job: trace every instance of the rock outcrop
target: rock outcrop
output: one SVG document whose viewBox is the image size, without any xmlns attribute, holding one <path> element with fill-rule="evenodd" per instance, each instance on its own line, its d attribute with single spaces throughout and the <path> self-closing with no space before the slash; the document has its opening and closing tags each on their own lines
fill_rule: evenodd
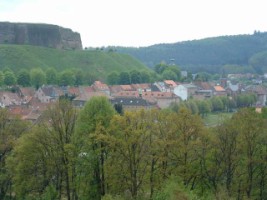
<svg viewBox="0 0 267 200">
<path fill-rule="evenodd" d="M 41 46 L 60 49 L 82 49 L 82 44 L 80 34 L 76 32 L 74 32 L 70 29 L 64 28 L 56 25 L 44 24 L 19 23 L 18 23 L 0 22 L 0 44 L 19 44 Z"/>
</svg>

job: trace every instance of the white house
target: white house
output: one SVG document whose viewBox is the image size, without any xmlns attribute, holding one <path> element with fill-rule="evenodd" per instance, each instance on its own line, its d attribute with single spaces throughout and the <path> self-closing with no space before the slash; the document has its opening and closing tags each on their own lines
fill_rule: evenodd
<svg viewBox="0 0 267 200">
<path fill-rule="evenodd" d="M 193 84 L 182 84 L 177 86 L 176 86 L 173 91 L 173 93 L 179 97 L 183 100 L 187 100 L 194 95 L 195 95 L 195 94 L 197 90 L 197 86 Z"/>
<path fill-rule="evenodd" d="M 188 90 L 186 86 L 185 88 L 185 86 L 181 84 L 182 85 L 177 85 L 179 86 L 175 87 L 173 93 L 174 91 L 174 94 L 181 98 L 183 101 L 188 99 Z"/>
</svg>

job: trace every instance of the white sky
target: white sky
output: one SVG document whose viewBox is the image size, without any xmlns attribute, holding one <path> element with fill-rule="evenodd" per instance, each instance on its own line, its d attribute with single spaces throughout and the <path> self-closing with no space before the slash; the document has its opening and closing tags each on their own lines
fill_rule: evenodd
<svg viewBox="0 0 267 200">
<path fill-rule="evenodd" d="M 0 0 L 0 21 L 19 22 L 48 23 L 70 28 L 74 31 L 81 33 L 82 42 L 84 47 L 96 47 L 113 45 L 118 46 L 147 46 L 160 43 L 172 43 L 182 41 L 225 35 L 252 34 L 254 30 L 261 31 L 267 31 L 267 20 L 266 1 L 262 0 L 162 0 Z"/>
</svg>

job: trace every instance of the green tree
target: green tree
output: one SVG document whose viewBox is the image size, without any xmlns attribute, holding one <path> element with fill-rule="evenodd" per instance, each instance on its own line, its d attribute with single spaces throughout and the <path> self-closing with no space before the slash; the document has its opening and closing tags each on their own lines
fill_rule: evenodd
<svg viewBox="0 0 267 200">
<path fill-rule="evenodd" d="M 141 82 L 144 83 L 150 83 L 151 82 L 151 78 L 149 73 L 146 71 L 142 71 L 141 74 Z"/>
<path fill-rule="evenodd" d="M 175 65 L 172 65 L 170 66 L 166 69 L 173 71 L 175 73 L 177 77 L 176 81 L 180 81 L 181 79 L 181 72 L 179 67 Z"/>
<path fill-rule="evenodd" d="M 5 85 L 10 86 L 14 85 L 15 83 L 16 85 L 16 79 L 15 75 L 13 71 L 8 70 L 4 72 L 4 81 Z"/>
<path fill-rule="evenodd" d="M 97 77 L 93 74 L 89 72 L 87 72 L 86 74 L 85 72 L 84 81 L 82 81 L 86 84 L 91 85 L 97 80 Z"/>
<path fill-rule="evenodd" d="M 212 106 L 212 111 L 221 111 L 225 108 L 224 107 L 222 100 L 218 97 L 214 97 L 210 99 Z"/>
<path fill-rule="evenodd" d="M 237 175 L 238 166 L 241 165 L 241 161 L 240 150 L 238 149 L 239 137 L 240 133 L 235 128 L 236 124 L 229 120 L 227 121 L 226 121 L 221 125 L 215 128 L 215 132 L 216 140 L 215 139 L 213 143 L 214 145 L 214 151 L 216 152 L 215 156 L 217 157 L 216 162 L 213 163 L 213 167 L 215 167 L 220 170 L 220 174 L 218 174 L 219 176 L 224 177 L 225 181 L 224 183 L 227 193 L 229 197 L 233 195 L 235 191 L 234 190 L 234 186 L 233 184 L 237 181 L 238 173 Z M 216 185 L 219 184 L 219 180 Z M 214 188 L 217 189 L 217 187 Z"/>
<path fill-rule="evenodd" d="M 206 82 L 212 79 L 212 78 L 211 74 L 210 74 L 206 72 L 200 72 L 202 73 L 198 73 L 196 79 L 196 80 L 201 81 L 205 81 Z"/>
<path fill-rule="evenodd" d="M 194 188 L 195 186 L 195 181 L 197 181 L 199 170 L 200 170 L 199 165 L 200 159 L 199 161 L 199 156 L 196 152 L 196 149 L 200 148 L 198 140 L 199 140 L 201 136 L 204 129 L 201 119 L 198 115 L 192 115 L 189 110 L 185 109 L 186 108 L 181 108 L 172 121 L 174 122 L 174 131 L 169 139 L 171 143 L 170 152 L 168 158 L 171 162 L 174 169 L 173 174 L 178 175 L 182 179 L 184 186 Z"/>
<path fill-rule="evenodd" d="M 165 62 L 161 62 L 161 63 L 156 65 L 154 68 L 155 72 L 159 74 L 162 74 L 163 72 L 163 70 L 164 72 L 166 68 L 167 70 L 168 66 Z"/>
<path fill-rule="evenodd" d="M 125 84 L 123 85 L 130 84 L 131 83 L 130 76 L 128 72 L 121 72 L 119 75 L 119 84 Z"/>
<path fill-rule="evenodd" d="M 1 87 L 4 83 L 4 74 L 1 70 L 0 72 L 0 85 Z"/>
<path fill-rule="evenodd" d="M 14 192 L 19 199 L 23 199 L 30 197 L 33 199 L 38 199 L 44 195 L 48 195 L 49 191 L 43 192 L 46 190 L 50 190 L 50 195 L 58 194 L 56 199 L 77 199 L 75 165 L 76 155 L 75 147 L 72 141 L 76 123 L 77 113 L 69 101 L 62 100 L 51 106 L 43 115 L 40 123 L 21 137 L 18 142 L 14 151 L 13 157 L 10 158 L 9 163 L 10 168 L 14 175 Z M 53 192 L 53 187 L 57 190 Z"/>
<path fill-rule="evenodd" d="M 239 148 L 241 152 L 242 156 L 242 162 L 239 171 L 243 175 L 241 179 L 239 179 L 242 188 L 241 191 L 245 193 L 248 198 L 250 198 L 255 195 L 260 197 L 258 188 L 256 187 L 256 183 L 263 181 L 266 183 L 266 178 L 262 178 L 266 175 L 266 170 L 267 164 L 265 159 L 264 167 L 260 165 L 263 161 L 260 156 L 264 154 L 266 155 L 266 129 L 264 129 L 264 122 L 260 115 L 253 110 L 246 108 L 241 110 L 233 116 L 233 122 L 235 125 L 236 131 L 240 132 L 240 137 Z M 267 187 L 260 184 L 261 186 L 261 194 L 263 194 Z M 257 169 L 260 168 L 266 168 L 262 171 Z"/>
<path fill-rule="evenodd" d="M 6 199 L 12 193 L 12 176 L 13 174 L 9 172 L 7 165 L 7 160 L 15 146 L 16 141 L 20 136 L 22 134 L 26 127 L 26 123 L 22 121 L 18 118 L 10 114 L 7 109 L 0 108 L 0 162 L 0 199 Z"/>
<path fill-rule="evenodd" d="M 78 70 L 75 70 L 74 74 L 75 78 L 75 83 L 74 81 L 75 86 L 83 85 L 84 81 L 84 72 L 80 69 L 76 69 Z"/>
<path fill-rule="evenodd" d="M 178 78 L 176 74 L 176 73 L 171 70 L 167 69 L 168 70 L 164 70 L 164 72 L 162 74 L 162 78 L 165 80 L 174 80 L 174 81 L 178 80 Z"/>
<path fill-rule="evenodd" d="M 130 72 L 130 79 L 132 84 L 142 83 L 141 82 L 141 73 L 136 70 L 134 70 Z"/>
<path fill-rule="evenodd" d="M 30 74 L 26 69 L 22 69 L 18 72 L 17 79 L 17 83 L 22 86 L 24 87 L 32 85 L 31 84 Z"/>
<path fill-rule="evenodd" d="M 257 99 L 256 95 L 254 94 L 240 94 L 242 95 L 238 95 L 236 98 L 236 103 L 237 107 L 241 108 L 244 107 L 249 107 L 256 103 Z"/>
<path fill-rule="evenodd" d="M 57 84 L 58 80 L 57 74 L 58 74 L 56 70 L 55 69 L 51 67 L 52 68 L 48 68 L 46 71 L 46 83 L 49 85 L 53 85 Z"/>
<path fill-rule="evenodd" d="M 34 68 L 36 69 L 32 69 L 30 72 L 31 82 L 33 86 L 37 89 L 42 86 L 42 85 L 46 83 L 46 76 L 42 69 L 38 68 Z"/>
<path fill-rule="evenodd" d="M 150 193 L 152 198 L 156 176 L 156 164 L 158 160 L 156 147 L 159 144 L 155 141 L 159 141 L 156 134 L 156 131 L 153 126 L 153 121 L 160 118 L 156 117 L 159 113 L 152 111 L 139 110 L 135 112 L 125 112 L 124 116 L 115 115 L 111 122 L 110 133 L 102 137 L 109 147 L 109 156 L 106 163 L 109 168 L 108 179 L 107 181 L 111 188 L 111 192 L 115 194 L 128 190 L 131 192 L 131 197 L 134 198 L 145 196 L 146 195 L 141 193 L 146 189 L 146 186 L 150 185 Z"/>
<path fill-rule="evenodd" d="M 110 73 L 107 77 L 107 81 L 109 85 L 115 85 L 119 83 L 119 77 L 118 73 L 114 72 Z"/>
<path fill-rule="evenodd" d="M 74 85 L 75 81 L 75 77 L 73 72 L 69 70 L 66 70 L 62 72 L 59 77 L 59 85 L 62 86 L 69 86 Z"/>
<path fill-rule="evenodd" d="M 186 102 L 188 104 L 188 108 L 191 112 L 193 114 L 198 114 L 199 110 L 195 100 L 188 100 L 190 101 Z"/>
<path fill-rule="evenodd" d="M 199 112 L 202 116 L 203 117 L 209 113 L 210 111 L 211 113 L 211 109 L 209 103 L 207 101 L 203 100 L 204 101 L 198 101 L 197 104 Z"/>
<path fill-rule="evenodd" d="M 105 195 L 107 186 L 105 182 L 106 177 L 106 173 L 104 169 L 105 162 L 107 154 L 106 145 L 102 142 L 97 139 L 98 135 L 106 133 L 113 115 L 115 114 L 115 110 L 106 97 L 93 97 L 85 106 L 80 113 L 79 118 L 77 123 L 76 136 L 76 141 L 79 153 L 83 155 L 88 159 L 84 160 L 81 160 L 79 168 L 82 174 L 88 174 L 85 176 L 81 175 L 79 178 L 87 183 L 79 188 L 82 192 L 81 198 L 86 198 L 101 199 L 101 196 Z"/>
</svg>

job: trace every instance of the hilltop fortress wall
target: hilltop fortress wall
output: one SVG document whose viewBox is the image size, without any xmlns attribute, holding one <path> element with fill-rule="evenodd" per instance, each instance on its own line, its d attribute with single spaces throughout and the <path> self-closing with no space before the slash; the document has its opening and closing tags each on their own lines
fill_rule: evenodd
<svg viewBox="0 0 267 200">
<path fill-rule="evenodd" d="M 0 44 L 12 44 L 27 45 L 31 45 L 47 47 L 61 49 L 82 49 L 82 44 L 80 34 L 76 32 L 74 32 L 70 29 L 64 28 L 56 25 L 44 24 L 17 23 L 4 22 L 0 22 Z"/>
</svg>

